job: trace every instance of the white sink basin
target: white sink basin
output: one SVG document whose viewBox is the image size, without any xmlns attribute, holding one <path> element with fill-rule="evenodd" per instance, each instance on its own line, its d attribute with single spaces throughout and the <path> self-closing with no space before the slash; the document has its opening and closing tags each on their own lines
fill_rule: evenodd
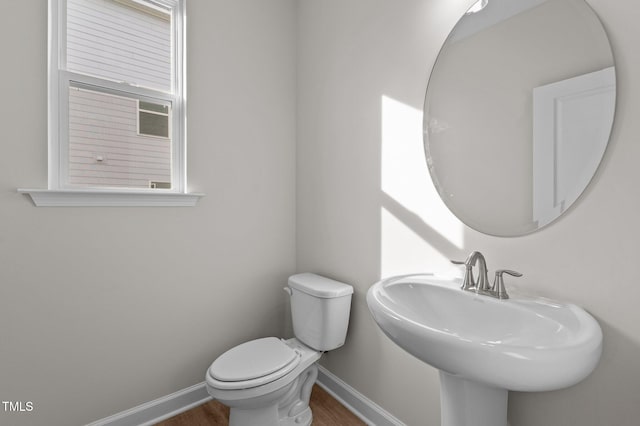
<svg viewBox="0 0 640 426">
<path fill-rule="evenodd" d="M 374 319 L 386 335 L 405 350 L 428 364 L 441 370 L 441 381 L 468 381 L 483 387 L 504 390 L 504 415 L 506 425 L 506 390 L 529 391 L 547 391 L 570 386 L 582 380 L 592 372 L 600 358 L 602 347 L 602 331 L 594 318 L 578 306 L 539 298 L 519 298 L 513 296 L 505 301 L 461 290 L 461 280 L 441 278 L 429 274 L 388 278 L 375 284 L 368 291 L 367 302 Z M 444 421 L 447 395 L 443 395 L 443 425 L 467 424 L 463 421 Z M 487 424 L 495 425 L 503 423 L 492 418 Z M 447 382 L 447 389 L 458 386 Z M 459 403 L 449 409 L 460 409 Z"/>
</svg>

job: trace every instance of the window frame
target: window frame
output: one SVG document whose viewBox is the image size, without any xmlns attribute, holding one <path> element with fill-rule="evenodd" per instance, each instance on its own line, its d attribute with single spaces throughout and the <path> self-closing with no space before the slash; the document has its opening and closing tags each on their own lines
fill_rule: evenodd
<svg viewBox="0 0 640 426">
<path fill-rule="evenodd" d="M 185 96 L 186 90 L 185 41 L 185 0 L 152 0 L 154 2 L 171 8 L 172 35 L 173 39 L 172 54 L 173 63 L 170 92 L 143 87 L 125 82 L 120 82 L 70 71 L 66 67 L 66 32 L 67 0 L 49 0 L 48 109 L 48 190 L 53 191 L 88 193 L 160 193 L 183 194 L 187 193 L 186 176 L 186 113 Z M 69 124 L 68 95 L 70 86 L 93 88 L 106 94 L 123 95 L 149 102 L 164 103 L 171 102 L 169 125 L 172 145 L 171 172 L 171 189 L 92 187 L 72 185 L 68 181 L 69 168 L 68 163 L 69 135 L 68 128 Z"/>
</svg>

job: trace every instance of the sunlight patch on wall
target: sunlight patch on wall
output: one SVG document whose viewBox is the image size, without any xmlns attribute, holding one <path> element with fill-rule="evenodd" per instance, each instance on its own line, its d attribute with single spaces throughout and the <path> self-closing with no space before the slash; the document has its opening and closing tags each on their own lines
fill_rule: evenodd
<svg viewBox="0 0 640 426">
<path fill-rule="evenodd" d="M 448 209 L 441 200 L 431 180 L 425 161 L 422 137 L 422 111 L 416 109 L 386 96 L 382 96 L 381 186 L 382 193 L 381 232 L 381 272 L 382 276 L 400 273 L 417 272 L 426 269 L 431 270 L 442 265 L 448 264 L 448 257 L 444 254 L 462 249 L 464 245 L 464 226 Z M 427 258 L 432 264 L 427 266 Z"/>
<path fill-rule="evenodd" d="M 381 215 L 382 228 L 381 241 L 381 278 L 410 273 L 433 272 L 440 272 L 453 269 L 448 258 L 440 253 L 412 229 L 382 206 Z"/>
</svg>

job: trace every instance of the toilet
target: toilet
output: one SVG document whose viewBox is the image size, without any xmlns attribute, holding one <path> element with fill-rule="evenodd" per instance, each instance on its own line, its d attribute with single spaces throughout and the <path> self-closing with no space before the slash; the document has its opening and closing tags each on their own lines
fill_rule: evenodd
<svg viewBox="0 0 640 426">
<path fill-rule="evenodd" d="M 309 403 L 312 387 L 318 375 L 317 363 L 323 352 L 341 347 L 344 343 L 348 326 L 353 286 L 311 273 L 303 273 L 291 276 L 285 289 L 290 297 L 294 338 L 286 340 L 275 337 L 267 337 L 249 341 L 230 349 L 218 357 L 206 372 L 206 388 L 211 397 L 230 407 L 229 426 L 309 426 L 313 420 Z"/>
</svg>

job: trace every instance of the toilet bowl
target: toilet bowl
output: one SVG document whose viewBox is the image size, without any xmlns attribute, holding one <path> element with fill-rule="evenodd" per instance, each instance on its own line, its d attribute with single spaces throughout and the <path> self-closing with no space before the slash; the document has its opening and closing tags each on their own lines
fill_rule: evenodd
<svg viewBox="0 0 640 426">
<path fill-rule="evenodd" d="M 229 426 L 309 426 L 313 420 L 309 403 L 312 387 L 317 377 L 317 363 L 324 351 L 335 349 L 343 345 L 345 340 L 353 288 L 346 284 L 313 274 L 298 274 L 289 278 L 289 286 L 284 288 L 291 295 L 292 317 L 295 338 L 285 340 L 274 337 L 255 339 L 232 348 L 221 355 L 211 364 L 206 374 L 206 389 L 213 398 L 230 407 Z"/>
<path fill-rule="evenodd" d="M 311 425 L 311 413 L 308 405 L 312 387 L 317 377 L 317 363 L 322 353 L 307 347 L 295 339 L 285 341 L 274 337 L 268 337 L 247 342 L 228 351 L 216 360 L 207 371 L 206 381 L 209 394 L 215 399 L 231 408 L 230 424 L 247 425 Z"/>
</svg>

